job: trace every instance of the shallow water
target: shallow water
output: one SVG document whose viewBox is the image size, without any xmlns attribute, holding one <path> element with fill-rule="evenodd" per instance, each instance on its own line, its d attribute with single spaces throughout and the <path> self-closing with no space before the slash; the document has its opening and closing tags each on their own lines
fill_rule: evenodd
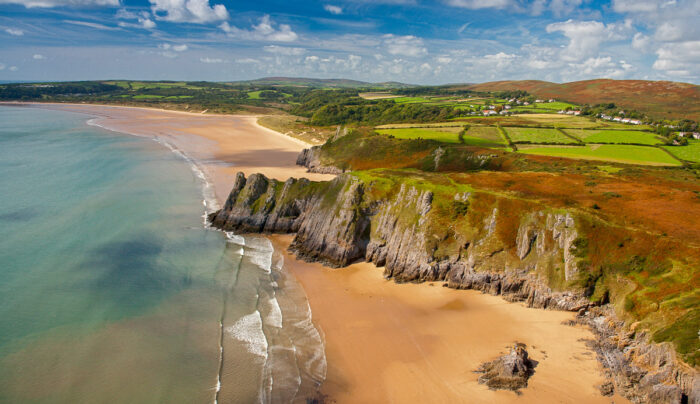
<svg viewBox="0 0 700 404">
<path fill-rule="evenodd" d="M 311 395 L 325 375 L 322 338 L 310 322 L 310 312 L 301 288 L 285 275 L 282 264 L 265 237 L 228 237 L 203 225 L 204 206 L 214 206 L 202 172 L 183 155 L 149 139 L 119 134 L 86 125 L 89 116 L 32 108 L 0 107 L 0 234 L 0 402 L 214 402 L 218 393 L 219 402 L 273 402 L 302 400 Z"/>
</svg>

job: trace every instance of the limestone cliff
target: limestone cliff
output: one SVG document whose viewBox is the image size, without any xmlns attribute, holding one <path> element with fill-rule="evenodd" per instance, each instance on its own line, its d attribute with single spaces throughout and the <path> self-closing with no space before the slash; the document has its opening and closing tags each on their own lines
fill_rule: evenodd
<svg viewBox="0 0 700 404">
<path fill-rule="evenodd" d="M 608 295 L 592 296 L 584 251 L 588 242 L 578 229 L 586 219 L 579 212 L 553 209 L 537 203 L 473 189 L 466 185 L 423 178 L 424 173 L 388 172 L 343 174 L 328 182 L 311 182 L 305 179 L 290 179 L 283 183 L 255 174 L 247 179 L 239 172 L 224 208 L 209 217 L 213 226 L 227 231 L 296 233 L 291 248 L 301 258 L 337 267 L 364 260 L 384 267 L 385 275 L 399 281 L 443 281 L 449 288 L 476 289 L 514 301 L 522 301 L 533 307 L 577 311 L 581 319 L 601 317 L 591 313 L 608 299 Z M 689 398 L 698 400 L 699 380 L 695 370 L 676 361 L 668 344 L 650 346 L 645 338 L 635 339 L 637 350 L 604 362 L 613 374 L 620 371 L 626 376 L 612 377 L 615 389 L 638 403 L 653 398 L 655 402 L 674 403 Z M 600 332 L 599 352 L 609 352 L 600 347 L 610 347 L 609 337 L 622 331 Z M 654 356 L 647 353 L 654 349 L 658 351 Z"/>
</svg>

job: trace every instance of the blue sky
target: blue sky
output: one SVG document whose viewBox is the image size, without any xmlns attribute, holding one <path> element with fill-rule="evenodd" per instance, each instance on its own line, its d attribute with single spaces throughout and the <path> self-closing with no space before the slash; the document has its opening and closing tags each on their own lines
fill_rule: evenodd
<svg viewBox="0 0 700 404">
<path fill-rule="evenodd" d="M 700 0 L 362 0 L 324 1 L 128 0 L 0 0 L 0 80 L 150 79 L 230 81 L 272 76 L 297 76 L 431 84 L 519 79 L 535 79 L 562 82 L 604 77 L 700 82 Z"/>
</svg>

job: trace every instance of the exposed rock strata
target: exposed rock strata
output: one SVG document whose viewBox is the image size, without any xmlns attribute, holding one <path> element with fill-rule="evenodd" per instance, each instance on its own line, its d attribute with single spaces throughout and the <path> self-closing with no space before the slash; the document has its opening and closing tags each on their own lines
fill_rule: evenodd
<svg viewBox="0 0 700 404">
<path fill-rule="evenodd" d="M 505 243 L 497 226 L 507 213 L 494 206 L 486 217 L 473 215 L 468 203 L 476 203 L 475 196 L 468 192 L 456 195 L 453 200 L 467 211 L 459 221 L 470 223 L 467 238 L 450 233 L 436 234 L 444 229 L 435 226 L 431 220 L 434 211 L 432 191 L 402 184 L 397 192 L 387 197 L 377 197 L 370 185 L 351 175 L 344 174 L 327 183 L 313 183 L 305 179 L 290 179 L 282 184 L 255 173 L 247 180 L 240 172 L 223 209 L 210 215 L 211 224 L 220 229 L 242 232 L 297 233 L 290 248 L 302 259 L 321 262 L 334 267 L 344 266 L 361 259 L 384 267 L 385 275 L 399 281 L 444 281 L 446 286 L 459 289 L 474 289 L 501 296 L 510 301 L 521 301 L 532 307 L 592 313 L 590 323 L 599 338 L 596 349 L 600 352 L 602 361 L 609 370 L 615 390 L 637 402 L 679 403 L 686 399 L 691 403 L 700 403 L 700 388 L 696 371 L 679 362 L 669 345 L 650 344 L 644 335 L 630 334 L 623 344 L 620 338 L 625 329 L 621 322 L 613 327 L 600 325 L 613 317 L 587 298 L 585 290 L 553 290 L 554 284 L 576 281 L 579 271 L 577 219 L 573 214 L 542 209 L 527 212 L 520 217 L 513 245 Z"/>
<path fill-rule="evenodd" d="M 497 389 L 517 391 L 522 388 L 527 387 L 528 380 L 534 372 L 535 362 L 529 359 L 525 344 L 516 343 L 511 349 L 509 353 L 492 361 L 484 363 L 475 371 L 482 374 L 478 379 L 479 384 L 485 384 L 491 389 Z"/>
<path fill-rule="evenodd" d="M 299 155 L 298 155 L 296 164 L 307 168 L 308 172 L 339 175 L 343 173 L 343 170 L 337 167 L 329 165 L 323 165 L 320 158 L 321 154 L 320 146 L 314 146 L 307 149 L 303 149 Z"/>
</svg>

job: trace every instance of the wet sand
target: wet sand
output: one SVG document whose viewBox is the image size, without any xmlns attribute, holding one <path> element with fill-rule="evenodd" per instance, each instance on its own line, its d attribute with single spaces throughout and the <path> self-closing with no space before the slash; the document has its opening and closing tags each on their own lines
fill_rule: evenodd
<svg viewBox="0 0 700 404">
<path fill-rule="evenodd" d="M 308 297 L 315 323 L 325 335 L 328 375 L 321 389 L 328 402 L 345 403 L 512 403 L 628 403 L 620 397 L 602 397 L 596 388 L 603 380 L 599 363 L 582 340 L 593 338 L 588 329 L 561 324 L 574 317 L 572 313 L 533 309 L 474 291 L 460 291 L 443 288 L 440 283 L 399 285 L 382 277 L 382 270 L 371 264 L 356 264 L 344 269 L 333 269 L 297 260 L 286 251 L 292 236 L 270 236 L 277 250 L 284 255 L 286 269 L 300 281 Z M 100 117 L 94 123 L 113 130 L 139 135 L 162 137 L 196 159 L 213 181 L 219 203 L 226 199 L 236 171 L 243 171 L 248 175 L 257 171 L 282 181 L 291 176 L 323 180 L 333 176 L 309 174 L 295 164 L 297 152 L 309 145 L 259 126 L 254 116 L 208 115 L 137 108 L 82 105 L 43 105 L 39 107 L 86 113 Z M 492 391 L 477 382 L 478 375 L 472 372 L 483 362 L 504 354 L 515 341 L 527 344 L 531 358 L 538 362 L 528 387 L 519 394 L 506 391 Z"/>
</svg>

